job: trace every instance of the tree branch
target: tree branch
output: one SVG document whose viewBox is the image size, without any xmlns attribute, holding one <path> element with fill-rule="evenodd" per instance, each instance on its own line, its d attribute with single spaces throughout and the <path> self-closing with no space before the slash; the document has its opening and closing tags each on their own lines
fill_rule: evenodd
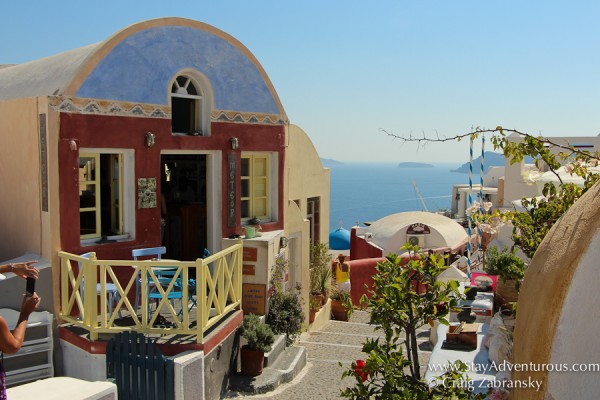
<svg viewBox="0 0 600 400">
<path fill-rule="evenodd" d="M 442 136 L 442 137 L 436 132 L 436 137 L 427 137 L 424 132 L 422 137 L 414 137 L 411 132 L 408 136 L 403 136 L 392 133 L 384 129 L 380 129 L 381 132 L 392 138 L 400 140 L 404 143 L 417 143 L 418 146 L 424 146 L 425 144 L 438 142 L 439 143 L 454 141 L 459 141 L 474 135 L 475 137 L 486 134 L 499 134 L 504 135 L 513 133 L 523 137 L 532 139 L 541 143 L 549 145 L 556 148 L 566 150 L 573 154 L 586 158 L 590 158 L 592 156 L 587 152 L 579 150 L 569 145 L 563 145 L 556 143 L 549 139 L 540 136 L 536 136 L 514 129 L 508 129 L 500 127 L 493 128 L 495 129 L 472 128 L 470 132 L 469 132 L 448 137 Z"/>
</svg>

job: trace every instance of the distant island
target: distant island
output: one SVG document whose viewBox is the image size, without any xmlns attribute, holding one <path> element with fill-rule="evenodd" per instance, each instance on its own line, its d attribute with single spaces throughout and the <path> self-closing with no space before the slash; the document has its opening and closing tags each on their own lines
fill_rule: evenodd
<svg viewBox="0 0 600 400">
<path fill-rule="evenodd" d="M 490 167 L 499 166 L 505 166 L 505 157 L 502 153 L 490 152 L 485 151 L 484 156 L 484 169 L 486 174 Z M 473 160 L 473 173 L 479 174 L 481 170 L 481 155 Z M 456 169 L 450 171 L 452 172 L 469 173 L 469 164 L 470 163 L 466 162 Z M 525 157 L 524 162 L 528 164 L 533 163 L 533 159 L 530 157 Z"/>
<path fill-rule="evenodd" d="M 413 162 L 403 162 L 398 164 L 398 168 L 433 168 L 434 166 L 435 165 L 425 163 Z"/>
<path fill-rule="evenodd" d="M 321 158 L 321 161 L 324 167 L 334 166 L 338 165 L 342 165 L 345 164 L 341 162 L 336 160 L 331 159 Z"/>
<path fill-rule="evenodd" d="M 484 154 L 485 158 L 484 163 L 485 174 L 491 166 L 505 166 L 505 159 L 504 155 L 500 153 L 490 152 L 485 152 Z M 473 172 L 479 174 L 481 170 L 481 156 L 473 159 Z M 469 173 L 469 164 L 470 163 L 466 162 L 456 169 L 450 171 L 452 172 Z"/>
</svg>

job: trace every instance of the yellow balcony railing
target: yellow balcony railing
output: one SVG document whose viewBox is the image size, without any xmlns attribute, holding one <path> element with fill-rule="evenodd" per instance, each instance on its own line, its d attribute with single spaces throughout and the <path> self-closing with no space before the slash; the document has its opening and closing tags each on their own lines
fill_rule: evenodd
<svg viewBox="0 0 600 400">
<path fill-rule="evenodd" d="M 222 319 L 232 310 L 241 308 L 242 284 L 242 244 L 237 244 L 208 257 L 190 262 L 185 261 L 161 260 L 136 261 L 128 260 L 98 260 L 93 252 L 89 258 L 59 251 L 61 275 L 59 316 L 63 321 L 89 330 L 91 340 L 96 340 L 99 333 L 115 333 L 131 330 L 146 334 L 171 334 L 196 335 L 196 343 L 203 343 L 204 333 Z M 115 285 L 119 300 L 113 306 L 110 313 L 108 281 Z M 119 282 L 115 271 L 126 268 L 133 273 L 127 282 Z M 126 311 L 129 317 L 127 326 L 115 324 L 120 311 Z M 160 314 L 171 323 L 169 328 L 155 326 Z M 129 299 L 139 295 L 139 305 L 137 311 Z M 170 298 L 177 292 L 178 307 L 172 305 Z M 160 275 L 160 268 L 170 268 L 169 276 Z M 196 280 L 188 278 L 194 269 Z M 156 299 L 149 296 L 151 289 L 155 294 Z"/>
</svg>

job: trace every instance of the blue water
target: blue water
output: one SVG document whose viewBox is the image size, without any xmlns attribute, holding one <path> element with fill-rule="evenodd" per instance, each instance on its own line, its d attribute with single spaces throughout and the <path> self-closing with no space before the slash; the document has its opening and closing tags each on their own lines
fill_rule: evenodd
<svg viewBox="0 0 600 400">
<path fill-rule="evenodd" d="M 452 185 L 458 183 L 468 183 L 468 174 L 450 172 L 451 169 L 458 168 L 459 164 L 438 164 L 431 168 L 398 168 L 397 163 L 345 163 L 341 165 L 329 166 L 331 176 L 330 229 L 332 230 L 342 226 L 347 229 L 354 225 L 367 221 L 374 221 L 391 214 L 407 211 L 425 211 L 413 185 L 414 180 L 424 201 L 428 211 L 437 211 L 441 209 L 450 209 L 451 203 Z"/>
</svg>

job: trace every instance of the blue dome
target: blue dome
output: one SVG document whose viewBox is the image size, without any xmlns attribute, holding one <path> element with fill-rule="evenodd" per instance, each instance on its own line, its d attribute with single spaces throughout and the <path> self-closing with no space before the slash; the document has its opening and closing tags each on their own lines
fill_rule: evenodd
<svg viewBox="0 0 600 400">
<path fill-rule="evenodd" d="M 329 233 L 329 245 L 330 249 L 335 250 L 350 250 L 350 231 L 342 228 L 339 228 Z"/>
</svg>

